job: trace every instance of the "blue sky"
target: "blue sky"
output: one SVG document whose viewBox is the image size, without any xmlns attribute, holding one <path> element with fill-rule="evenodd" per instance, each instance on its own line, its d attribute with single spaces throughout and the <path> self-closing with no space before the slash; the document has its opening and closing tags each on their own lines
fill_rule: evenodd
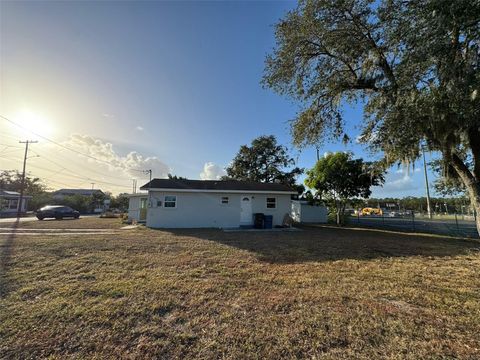
<svg viewBox="0 0 480 360">
<path fill-rule="evenodd" d="M 294 6 L 295 2 L 266 1 L 261 2 L 4 2 L 0 3 L 1 85 L 0 113 L 49 138 L 112 163 L 108 166 L 59 149 L 42 140 L 34 149 L 41 155 L 32 161 L 32 174 L 48 178 L 52 187 L 84 185 L 95 181 L 98 187 L 108 188 L 108 182 L 122 185 L 111 189 L 116 193 L 130 187 L 131 177 L 142 177 L 124 169 L 132 167 L 154 167 L 154 175 L 160 176 L 167 171 L 190 178 L 213 177 L 231 161 L 240 146 L 263 134 L 275 134 L 281 143 L 291 148 L 301 167 L 311 167 L 315 161 L 315 148 L 299 151 L 292 148 L 287 122 L 295 116 L 297 105 L 260 86 L 266 54 L 274 48 L 274 23 Z M 405 172 L 396 168 L 389 172 L 385 189 L 375 189 L 375 196 L 403 196 L 424 194 L 422 171 Z M 0 143 L 13 146 L 5 149 L 11 158 L 1 157 L 2 168 L 20 168 L 21 149 L 13 147 L 18 137 L 32 136 L 21 129 L 2 123 L 6 130 Z M 361 108 L 348 108 L 344 113 L 353 139 L 359 133 L 355 125 L 362 117 Z M 327 143 L 320 152 L 352 150 L 357 156 L 370 157 L 354 143 L 347 146 Z M 51 151 L 53 163 L 42 162 Z M 68 170 L 61 169 L 67 161 Z"/>
</svg>

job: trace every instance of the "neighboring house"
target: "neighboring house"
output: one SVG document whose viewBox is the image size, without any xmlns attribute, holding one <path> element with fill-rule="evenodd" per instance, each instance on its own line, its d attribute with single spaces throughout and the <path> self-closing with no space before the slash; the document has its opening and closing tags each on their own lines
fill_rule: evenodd
<svg viewBox="0 0 480 360">
<path fill-rule="evenodd" d="M 327 223 L 328 219 L 328 210 L 326 206 L 320 205 L 309 205 L 307 201 L 297 200 L 292 200 L 292 218 L 295 222 L 302 223 Z"/>
<path fill-rule="evenodd" d="M 203 227 L 216 228 L 234 228 L 253 225 L 253 214 L 260 213 L 273 216 L 273 226 L 281 225 L 285 216 L 291 214 L 291 196 L 298 193 L 286 185 L 271 183 L 262 183 L 228 180 L 224 181 L 206 180 L 155 179 L 140 188 L 148 191 L 148 194 L 136 194 L 130 195 L 129 210 L 129 218 L 138 221 L 146 221 L 146 226 L 154 228 L 199 228 Z"/>
<path fill-rule="evenodd" d="M 18 209 L 18 205 L 20 197 L 20 193 L 13 191 L 9 191 L 0 189 L 0 216 L 4 217 L 5 216 L 12 216 L 17 214 Z M 21 209 L 20 208 L 21 213 L 26 213 L 28 206 L 28 201 L 33 197 L 25 195 L 23 197 Z"/>
</svg>

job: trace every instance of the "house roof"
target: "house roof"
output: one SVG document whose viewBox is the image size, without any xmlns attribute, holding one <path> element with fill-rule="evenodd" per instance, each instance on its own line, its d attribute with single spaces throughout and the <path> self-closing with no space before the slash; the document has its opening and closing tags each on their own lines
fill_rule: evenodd
<svg viewBox="0 0 480 360">
<path fill-rule="evenodd" d="M 78 195 L 76 194 L 88 196 L 98 193 L 103 193 L 101 190 L 97 189 L 61 189 L 54 192 L 54 195 Z"/>
<path fill-rule="evenodd" d="M 0 189 L 0 196 L 4 198 L 9 198 L 13 199 L 18 198 L 20 197 L 20 193 L 18 192 L 6 190 Z M 24 194 L 23 198 L 30 198 L 32 197 L 25 194 Z"/>
<path fill-rule="evenodd" d="M 227 192 L 234 191 L 259 192 L 273 192 L 298 193 L 287 185 L 276 183 L 266 183 L 232 180 L 197 180 L 175 179 L 153 179 L 152 181 L 142 186 L 140 189 L 144 190 L 153 189 L 178 190 L 183 191 L 223 191 Z"/>
</svg>

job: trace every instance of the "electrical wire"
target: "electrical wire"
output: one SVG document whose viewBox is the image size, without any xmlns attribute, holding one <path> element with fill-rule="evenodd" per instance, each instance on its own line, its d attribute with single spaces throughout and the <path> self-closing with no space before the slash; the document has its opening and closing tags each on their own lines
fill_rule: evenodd
<svg viewBox="0 0 480 360">
<path fill-rule="evenodd" d="M 44 136 L 34 132 L 27 128 L 17 123 L 2 115 L 0 115 L 0 119 L 1 118 L 16 126 L 21 128 L 29 132 L 34 135 L 60 147 L 78 154 L 92 159 L 101 162 L 111 165 L 112 164 L 108 161 L 101 159 L 99 159 L 89 154 L 84 153 L 66 146 L 62 144 L 48 138 Z M 144 173 L 146 171 L 144 170 L 137 169 L 131 168 L 127 168 L 128 170 L 140 172 Z"/>
</svg>

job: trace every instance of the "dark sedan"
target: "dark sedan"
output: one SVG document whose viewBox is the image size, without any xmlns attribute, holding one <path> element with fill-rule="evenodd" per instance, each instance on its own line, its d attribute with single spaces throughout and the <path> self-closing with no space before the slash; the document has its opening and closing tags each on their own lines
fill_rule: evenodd
<svg viewBox="0 0 480 360">
<path fill-rule="evenodd" d="M 47 218 L 54 218 L 59 220 L 64 218 L 68 218 L 68 217 L 77 219 L 80 215 L 79 212 L 67 206 L 55 205 L 49 205 L 42 208 L 36 211 L 36 217 L 40 220 Z"/>
</svg>

